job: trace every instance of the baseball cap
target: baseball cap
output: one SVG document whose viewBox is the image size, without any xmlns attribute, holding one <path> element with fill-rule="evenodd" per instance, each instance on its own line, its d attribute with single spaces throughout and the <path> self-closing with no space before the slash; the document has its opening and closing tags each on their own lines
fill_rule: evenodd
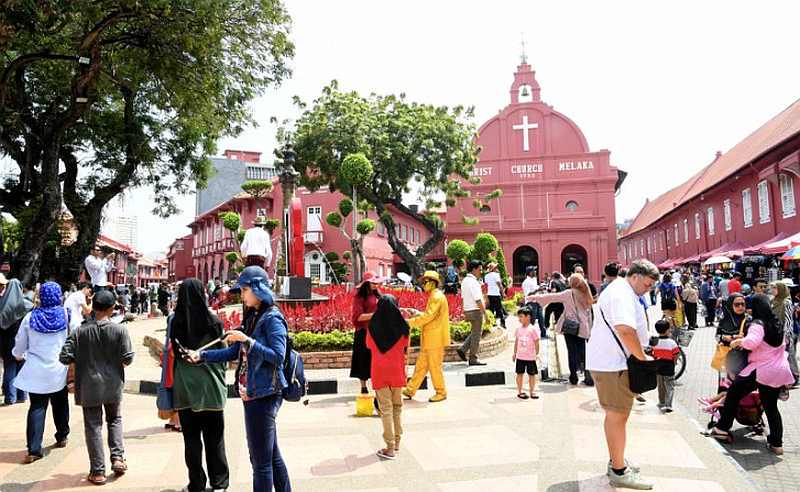
<svg viewBox="0 0 800 492">
<path fill-rule="evenodd" d="M 104 311 L 112 307 L 116 304 L 116 296 L 111 292 L 107 290 L 101 290 L 94 295 L 92 305 L 94 311 Z"/>
</svg>

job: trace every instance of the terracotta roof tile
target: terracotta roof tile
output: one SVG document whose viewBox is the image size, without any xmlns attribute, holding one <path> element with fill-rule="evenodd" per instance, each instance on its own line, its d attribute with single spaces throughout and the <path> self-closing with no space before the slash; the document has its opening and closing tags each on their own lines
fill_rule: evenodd
<svg viewBox="0 0 800 492">
<path fill-rule="evenodd" d="M 763 154 L 784 141 L 800 132 L 800 98 L 792 104 L 701 170 L 683 183 L 646 203 L 625 233 L 624 237 L 642 230 L 662 217 L 675 208 L 706 191 L 733 174 Z"/>
</svg>

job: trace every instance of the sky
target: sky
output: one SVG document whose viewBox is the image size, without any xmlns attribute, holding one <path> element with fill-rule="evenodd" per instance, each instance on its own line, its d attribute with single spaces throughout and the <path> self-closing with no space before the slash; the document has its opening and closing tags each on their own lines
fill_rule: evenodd
<svg viewBox="0 0 800 492">
<path fill-rule="evenodd" d="M 509 103 L 509 89 L 520 58 L 522 36 L 527 42 L 527 54 L 541 88 L 542 100 L 573 120 L 583 130 L 592 151 L 610 149 L 612 164 L 629 173 L 616 200 L 617 222 L 634 217 L 645 201 L 677 185 L 713 159 L 717 149 L 724 152 L 800 97 L 797 21 L 800 16 L 800 1 L 692 1 L 647 2 L 631 1 L 424 1 L 408 0 L 404 2 L 290 0 L 285 3 L 293 19 L 292 38 L 296 47 L 292 78 L 251 103 L 258 125 L 237 137 L 220 140 L 218 148 L 260 151 L 269 159 L 274 143 L 271 115 L 280 119 L 297 117 L 290 98 L 295 95 L 311 102 L 331 79 L 337 79 L 342 89 L 386 94 L 405 92 L 409 100 L 440 105 L 475 106 L 477 127 Z M 123 205 L 112 205 L 108 212 L 139 216 L 139 249 L 147 253 L 165 250 L 174 238 L 187 234 L 193 217 L 194 196 L 180 197 L 182 213 L 165 220 L 151 215 L 152 199 L 149 189 L 127 192 Z"/>
</svg>

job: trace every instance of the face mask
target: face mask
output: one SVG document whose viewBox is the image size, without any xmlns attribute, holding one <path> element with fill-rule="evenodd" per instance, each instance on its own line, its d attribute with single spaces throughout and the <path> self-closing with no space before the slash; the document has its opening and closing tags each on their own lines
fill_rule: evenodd
<svg viewBox="0 0 800 492">
<path fill-rule="evenodd" d="M 431 282 L 426 282 L 423 287 L 424 292 L 429 293 L 435 290 L 435 283 Z"/>
</svg>

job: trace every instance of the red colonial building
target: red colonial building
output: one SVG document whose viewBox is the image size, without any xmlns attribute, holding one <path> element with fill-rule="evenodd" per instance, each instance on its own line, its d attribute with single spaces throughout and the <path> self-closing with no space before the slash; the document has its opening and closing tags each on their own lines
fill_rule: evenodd
<svg viewBox="0 0 800 492">
<path fill-rule="evenodd" d="M 725 153 L 718 152 L 714 159 L 686 181 L 652 200 L 648 200 L 618 242 L 618 256 L 625 262 L 638 258 L 646 258 L 665 268 L 681 265 L 695 265 L 714 255 L 723 255 L 735 258 L 748 254 L 766 253 L 764 246 L 800 231 L 800 218 L 797 213 L 795 189 L 800 171 L 800 99 L 752 133 Z"/>
<path fill-rule="evenodd" d="M 527 265 L 537 266 L 541 274 L 555 271 L 570 272 L 578 262 L 584 267 L 590 279 L 598 280 L 604 264 L 616 255 L 615 210 L 614 196 L 626 174 L 610 164 L 610 152 L 604 149 L 592 152 L 582 131 L 572 120 L 541 100 L 540 87 L 531 68 L 523 57 L 510 88 L 510 104 L 481 126 L 477 140 L 481 152 L 472 175 L 482 178 L 479 185 L 463 184 L 472 196 L 460 200 L 446 212 L 448 240 L 461 239 L 471 242 L 478 232 L 490 232 L 498 239 L 516 283 L 522 281 Z M 475 207 L 474 200 L 498 188 L 503 192 L 502 197 L 489 203 L 490 209 L 483 212 Z M 478 217 L 480 222 L 478 226 L 464 224 L 464 217 Z"/>
<path fill-rule="evenodd" d="M 192 258 L 193 242 L 193 235 L 189 234 L 185 236 L 177 239 L 170 245 L 167 255 L 168 269 L 168 276 L 169 282 L 173 282 L 180 281 L 186 278 L 195 277 L 196 273 Z"/>
<path fill-rule="evenodd" d="M 250 228 L 257 215 L 281 220 L 282 192 L 277 178 L 273 177 L 274 187 L 269 197 L 257 200 L 248 194 L 241 192 L 198 216 L 189 226 L 192 230 L 191 239 L 191 256 L 194 275 L 204 281 L 217 278 L 224 280 L 233 277 L 229 262 L 225 258 L 225 253 L 236 250 L 236 244 L 231 233 L 223 227 L 219 214 L 226 211 L 235 211 L 241 216 L 241 229 Z M 317 279 L 322 285 L 333 280 L 323 255 L 334 251 L 341 258 L 350 248 L 349 242 L 339 229 L 326 224 L 325 217 L 328 213 L 337 210 L 343 195 L 323 190 L 312 192 L 301 187 L 296 193 L 302 204 L 303 222 L 305 276 Z M 367 269 L 375 271 L 379 276 L 391 276 L 403 267 L 389 246 L 384 226 L 379 221 L 376 230 L 364 238 L 364 247 Z M 429 232 L 414 219 L 397 211 L 393 216 L 400 239 L 413 248 L 428 240 Z M 278 241 L 282 234 L 280 227 L 272 233 L 273 262 L 269 267 L 274 268 L 278 255 Z M 352 231 L 352 215 L 343 223 L 342 229 Z M 377 216 L 371 211 L 369 217 L 377 221 Z M 176 266 L 176 281 L 180 268 Z"/>
</svg>

